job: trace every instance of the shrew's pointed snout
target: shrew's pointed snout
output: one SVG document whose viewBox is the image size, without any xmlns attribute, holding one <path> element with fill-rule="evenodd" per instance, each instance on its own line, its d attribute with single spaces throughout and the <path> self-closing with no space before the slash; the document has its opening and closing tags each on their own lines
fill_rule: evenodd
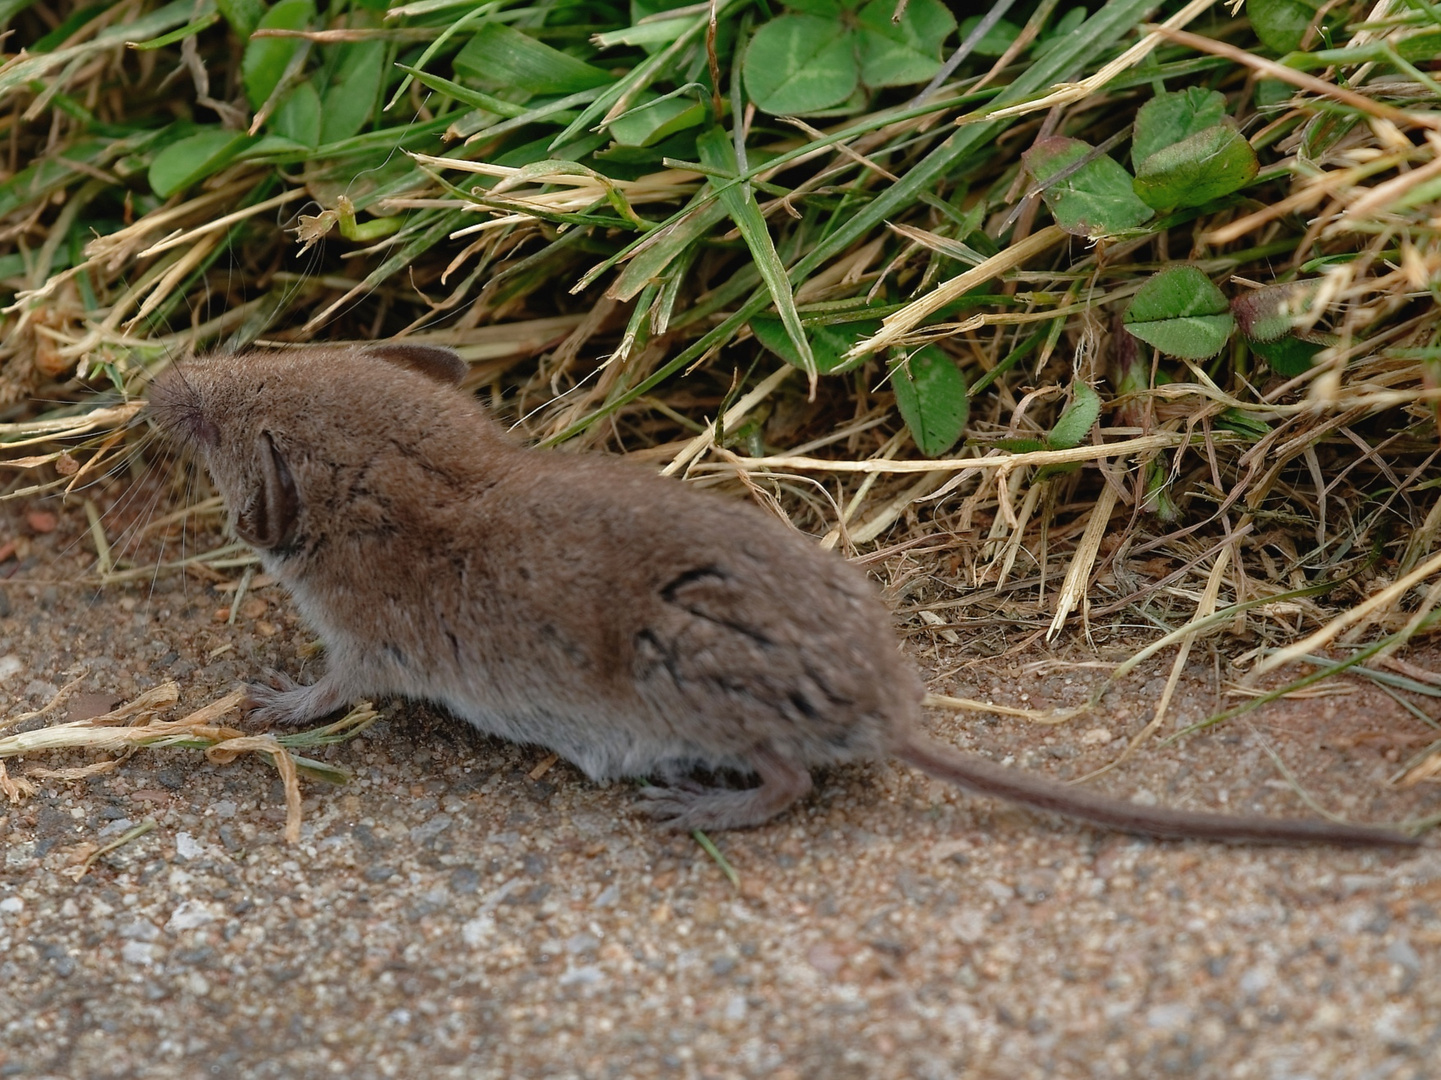
<svg viewBox="0 0 1441 1080">
<path fill-rule="evenodd" d="M 211 447 L 217 444 L 219 435 L 217 427 L 207 415 L 200 391 L 188 376 L 183 365 L 172 364 L 151 382 L 148 395 L 148 413 L 167 435 L 179 442 Z"/>
</svg>

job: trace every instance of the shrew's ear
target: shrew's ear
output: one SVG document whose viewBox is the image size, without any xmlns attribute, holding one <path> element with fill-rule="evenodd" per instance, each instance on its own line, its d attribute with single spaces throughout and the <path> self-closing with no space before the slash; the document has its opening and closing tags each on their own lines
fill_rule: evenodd
<svg viewBox="0 0 1441 1080">
<path fill-rule="evenodd" d="M 446 347 L 395 341 L 367 345 L 364 350 L 368 354 L 398 365 L 409 368 L 447 385 L 458 386 L 469 370 L 468 365 L 452 350 Z"/>
<path fill-rule="evenodd" d="M 259 484 L 236 514 L 235 531 L 240 538 L 258 549 L 269 550 L 281 547 L 293 539 L 298 522 L 300 499 L 291 470 L 269 432 L 261 431 L 259 443 Z"/>
</svg>

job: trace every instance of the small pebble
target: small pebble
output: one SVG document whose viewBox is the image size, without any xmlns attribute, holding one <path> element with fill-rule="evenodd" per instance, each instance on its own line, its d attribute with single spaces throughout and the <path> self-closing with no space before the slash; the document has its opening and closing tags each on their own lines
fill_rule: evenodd
<svg viewBox="0 0 1441 1080">
<path fill-rule="evenodd" d="M 460 866 L 453 869 L 450 874 L 448 884 L 450 891 L 458 895 L 468 895 L 477 891 L 480 881 L 480 875 L 474 867 L 468 866 Z"/>
<path fill-rule="evenodd" d="M 123 960 L 128 963 L 139 965 L 151 965 L 154 961 L 155 946 L 149 942 L 129 941 L 122 947 L 121 954 Z"/>
<path fill-rule="evenodd" d="M 39 510 L 31 510 L 26 513 L 25 518 L 27 524 L 32 531 L 38 534 L 47 534 L 53 532 L 58 524 L 58 517 L 54 512 Z"/>
<path fill-rule="evenodd" d="M 187 900 L 178 906 L 167 922 L 165 928 L 167 932 L 174 934 L 193 929 L 214 921 L 220 916 L 201 900 Z"/>
<path fill-rule="evenodd" d="M 1420 972 L 1422 965 L 1421 957 L 1409 941 L 1403 938 L 1392 942 L 1385 951 L 1386 958 L 1392 962 L 1411 972 Z"/>
</svg>

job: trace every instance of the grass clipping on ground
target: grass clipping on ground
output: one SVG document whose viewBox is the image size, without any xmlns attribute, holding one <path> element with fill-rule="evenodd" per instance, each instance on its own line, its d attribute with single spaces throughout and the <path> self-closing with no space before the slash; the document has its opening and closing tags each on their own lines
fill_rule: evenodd
<svg viewBox="0 0 1441 1080">
<path fill-rule="evenodd" d="M 1187 3 L 1154 25 L 1150 0 L 1108 0 L 1093 11 L 1048 0 L 1012 3 L 960 24 L 940 0 L 856 4 L 811 0 L 801 12 L 723 0 L 707 5 L 411 4 L 384 11 L 286 0 L 274 5 L 31 5 L 12 17 L 0 91 L 10 144 L 0 200 L 0 433 L 13 498 L 84 488 L 95 501 L 99 577 L 118 583 L 144 569 L 146 556 L 106 537 L 103 511 L 118 500 L 119 481 L 103 479 L 136 445 L 118 434 L 152 373 L 186 351 L 398 336 L 455 347 L 471 366 L 469 383 L 532 440 L 618 449 L 692 481 L 749 490 L 805 529 L 883 569 L 913 634 L 996 655 L 1079 630 L 1096 642 L 1151 632 L 1179 649 L 1172 678 L 1145 733 L 1160 731 L 1175 680 L 1200 637 L 1229 633 L 1241 665 L 1267 669 L 1326 647 L 1377 664 L 1429 626 L 1438 601 L 1441 218 L 1441 21 L 1427 5 L 1332 3 L 1307 21 L 1285 0 Z M 69 404 L 21 409 L 27 397 Z"/>
<path fill-rule="evenodd" d="M 42 725 L 11 734 L 2 732 L 51 716 L 79 684 L 79 679 L 62 688 L 43 708 L 7 719 L 0 727 L 0 792 L 13 804 L 36 792 L 36 780 L 77 781 L 116 769 L 131 754 L 142 748 L 176 747 L 201 750 L 210 762 L 227 765 L 248 752 L 268 756 L 284 785 L 287 812 L 284 838 L 291 844 L 300 842 L 303 812 L 299 784 L 301 774 L 340 785 L 352 778 L 348 769 L 297 754 L 298 749 L 323 746 L 354 738 L 372 724 L 377 715 L 367 702 L 360 705 L 335 722 L 301 732 L 286 734 L 251 734 L 220 723 L 223 718 L 239 712 L 246 692 L 240 688 L 182 717 L 168 720 L 160 718 L 179 701 L 179 686 L 171 680 L 145 691 L 124 705 L 92 718 Z M 10 776 L 6 764 L 7 759 L 63 750 L 119 753 L 87 764 L 60 768 L 33 766 L 22 776 Z M 79 869 L 81 876 L 102 852 L 89 852 Z"/>
</svg>

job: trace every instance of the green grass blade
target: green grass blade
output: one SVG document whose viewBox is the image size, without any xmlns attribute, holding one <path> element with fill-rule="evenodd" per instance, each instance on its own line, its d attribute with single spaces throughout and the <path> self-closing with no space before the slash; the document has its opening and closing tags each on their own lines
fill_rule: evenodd
<svg viewBox="0 0 1441 1080">
<path fill-rule="evenodd" d="M 776 249 L 768 227 L 748 184 L 725 184 L 718 193 L 719 200 L 742 234 L 785 328 L 813 385 L 817 374 L 815 360 L 802 326 L 785 268 Z M 710 168 L 736 170 L 737 163 L 730 135 L 718 126 L 704 133 L 697 142 L 702 162 Z"/>
</svg>

